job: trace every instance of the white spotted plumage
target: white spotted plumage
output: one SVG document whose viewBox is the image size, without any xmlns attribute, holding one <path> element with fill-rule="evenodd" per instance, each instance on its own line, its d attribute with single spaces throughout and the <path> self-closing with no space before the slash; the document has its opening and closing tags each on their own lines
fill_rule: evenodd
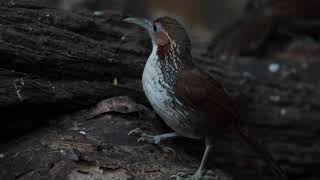
<svg viewBox="0 0 320 180">
<path fill-rule="evenodd" d="M 157 54 L 157 45 L 153 45 L 153 50 L 146 63 L 142 77 L 143 88 L 146 95 L 150 103 L 154 109 L 163 120 L 174 130 L 180 135 L 192 138 L 199 138 L 193 130 L 192 124 L 186 123 L 186 119 L 189 119 L 189 114 L 188 110 L 184 109 L 182 106 L 182 102 L 175 97 L 174 87 L 166 82 L 164 78 L 165 78 L 161 68 L 161 63 Z"/>
</svg>

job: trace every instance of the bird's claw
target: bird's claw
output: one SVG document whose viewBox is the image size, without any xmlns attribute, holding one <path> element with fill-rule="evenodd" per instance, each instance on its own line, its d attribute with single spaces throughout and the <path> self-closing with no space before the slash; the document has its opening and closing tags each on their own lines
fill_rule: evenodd
<svg viewBox="0 0 320 180">
<path fill-rule="evenodd" d="M 138 128 L 131 130 L 128 134 L 129 136 L 134 135 L 139 135 L 140 137 L 137 141 L 138 143 L 142 142 L 147 143 L 158 145 L 165 153 L 172 153 L 175 158 L 176 155 L 175 150 L 171 148 L 166 146 L 160 145 L 161 139 L 162 141 L 161 135 L 150 135 L 146 133 L 145 133 L 139 128 Z"/>
<path fill-rule="evenodd" d="M 131 130 L 128 134 L 129 136 L 134 135 L 140 135 L 140 138 L 138 138 L 137 142 L 144 142 L 154 144 L 159 144 L 161 139 L 160 138 L 159 136 L 155 135 L 150 135 L 146 133 L 145 133 L 139 128 L 138 128 Z"/>
<path fill-rule="evenodd" d="M 128 135 L 130 136 L 135 135 L 141 135 L 143 133 L 141 129 L 140 128 L 136 128 L 134 129 L 130 131 L 129 131 Z"/>
<path fill-rule="evenodd" d="M 156 136 L 149 135 L 145 133 L 142 133 L 140 138 L 138 138 L 137 142 L 144 142 L 152 144 L 159 144 L 160 140 L 157 139 Z"/>
</svg>

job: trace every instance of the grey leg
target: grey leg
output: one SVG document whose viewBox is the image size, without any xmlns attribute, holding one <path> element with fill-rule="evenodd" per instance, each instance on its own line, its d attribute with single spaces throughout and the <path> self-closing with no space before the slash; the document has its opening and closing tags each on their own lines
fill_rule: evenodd
<svg viewBox="0 0 320 180">
<path fill-rule="evenodd" d="M 211 172 L 213 171 L 207 171 L 206 166 L 208 159 L 209 154 L 212 149 L 212 145 L 211 145 L 210 141 L 206 141 L 206 148 L 200 165 L 198 169 L 194 175 L 190 176 L 188 176 L 183 173 L 178 173 L 177 175 L 171 176 L 171 179 L 182 180 L 206 180 L 213 179 L 213 177 L 215 177 L 214 173 Z"/>
<path fill-rule="evenodd" d="M 207 146 L 206 144 L 206 148 L 201 162 L 200 166 L 198 170 L 201 170 L 205 169 L 206 164 L 208 159 L 208 156 L 209 154 L 212 149 L 212 145 L 210 144 L 208 144 Z"/>
<path fill-rule="evenodd" d="M 174 138 L 179 136 L 176 132 L 168 133 L 157 135 L 150 135 L 146 133 L 144 133 L 141 129 L 137 128 L 133 130 L 132 130 L 128 133 L 129 137 L 131 135 L 140 135 L 140 139 L 139 137 L 138 142 L 145 142 L 153 144 L 158 144 L 162 141 L 168 139 Z"/>
</svg>

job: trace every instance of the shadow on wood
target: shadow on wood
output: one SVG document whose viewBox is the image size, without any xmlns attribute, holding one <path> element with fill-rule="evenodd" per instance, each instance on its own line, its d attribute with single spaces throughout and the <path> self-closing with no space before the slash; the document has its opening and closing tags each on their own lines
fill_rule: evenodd
<svg viewBox="0 0 320 180">
<path fill-rule="evenodd" d="M 145 33 L 133 33 L 140 29 L 121 22 L 122 15 L 107 14 L 99 16 L 84 12 L 75 13 L 49 8 L 31 1 L 5 1 L 0 3 L 0 100 L 1 124 L 1 137 L 11 137 L 50 121 L 53 125 L 36 131 L 17 140 L 1 145 L 0 152 L 0 175 L 6 179 L 39 179 L 43 178 L 62 179 L 78 179 L 92 175 L 98 178 L 122 177 L 120 179 L 165 179 L 179 171 L 190 173 L 194 171 L 198 165 L 203 148 L 200 143 L 190 142 L 184 139 L 166 144 L 175 149 L 178 155 L 175 159 L 169 154 L 162 152 L 160 148 L 150 145 L 136 143 L 136 137 L 127 137 L 127 132 L 133 128 L 140 127 L 153 132 L 169 131 L 151 111 L 125 114 L 114 112 L 88 120 L 84 118 L 87 111 L 68 113 L 91 107 L 101 100 L 115 96 L 124 95 L 131 97 L 136 103 L 149 107 L 141 89 L 140 78 L 144 63 L 150 51 L 150 43 Z M 218 59 L 197 55 L 196 62 L 201 68 L 225 84 L 235 99 L 240 99 L 239 106 L 243 115 L 242 125 L 251 129 L 256 134 L 258 139 L 268 147 L 281 166 L 288 174 L 291 180 L 318 179 L 320 175 L 316 168 L 320 162 L 319 138 L 320 126 L 318 119 L 320 117 L 318 63 L 287 62 L 271 59 L 238 58 Z M 237 138 L 229 137 L 216 142 L 215 151 L 211 163 L 231 175 L 236 179 L 271 179 L 272 175 L 263 162 L 250 150 L 243 146 Z M 63 118 L 58 118 L 67 113 Z"/>
</svg>

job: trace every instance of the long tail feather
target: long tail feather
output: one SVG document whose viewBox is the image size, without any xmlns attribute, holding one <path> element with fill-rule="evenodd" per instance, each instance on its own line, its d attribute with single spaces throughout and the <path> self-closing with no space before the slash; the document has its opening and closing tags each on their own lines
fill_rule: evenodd
<svg viewBox="0 0 320 180">
<path fill-rule="evenodd" d="M 242 140 L 252 148 L 254 149 L 256 153 L 260 154 L 262 157 L 268 164 L 274 173 L 282 180 L 286 180 L 288 179 L 286 175 L 269 152 L 268 152 L 266 148 L 258 142 L 258 140 L 252 136 L 246 131 L 243 129 L 239 127 L 237 129 L 237 133 L 238 133 Z"/>
</svg>

